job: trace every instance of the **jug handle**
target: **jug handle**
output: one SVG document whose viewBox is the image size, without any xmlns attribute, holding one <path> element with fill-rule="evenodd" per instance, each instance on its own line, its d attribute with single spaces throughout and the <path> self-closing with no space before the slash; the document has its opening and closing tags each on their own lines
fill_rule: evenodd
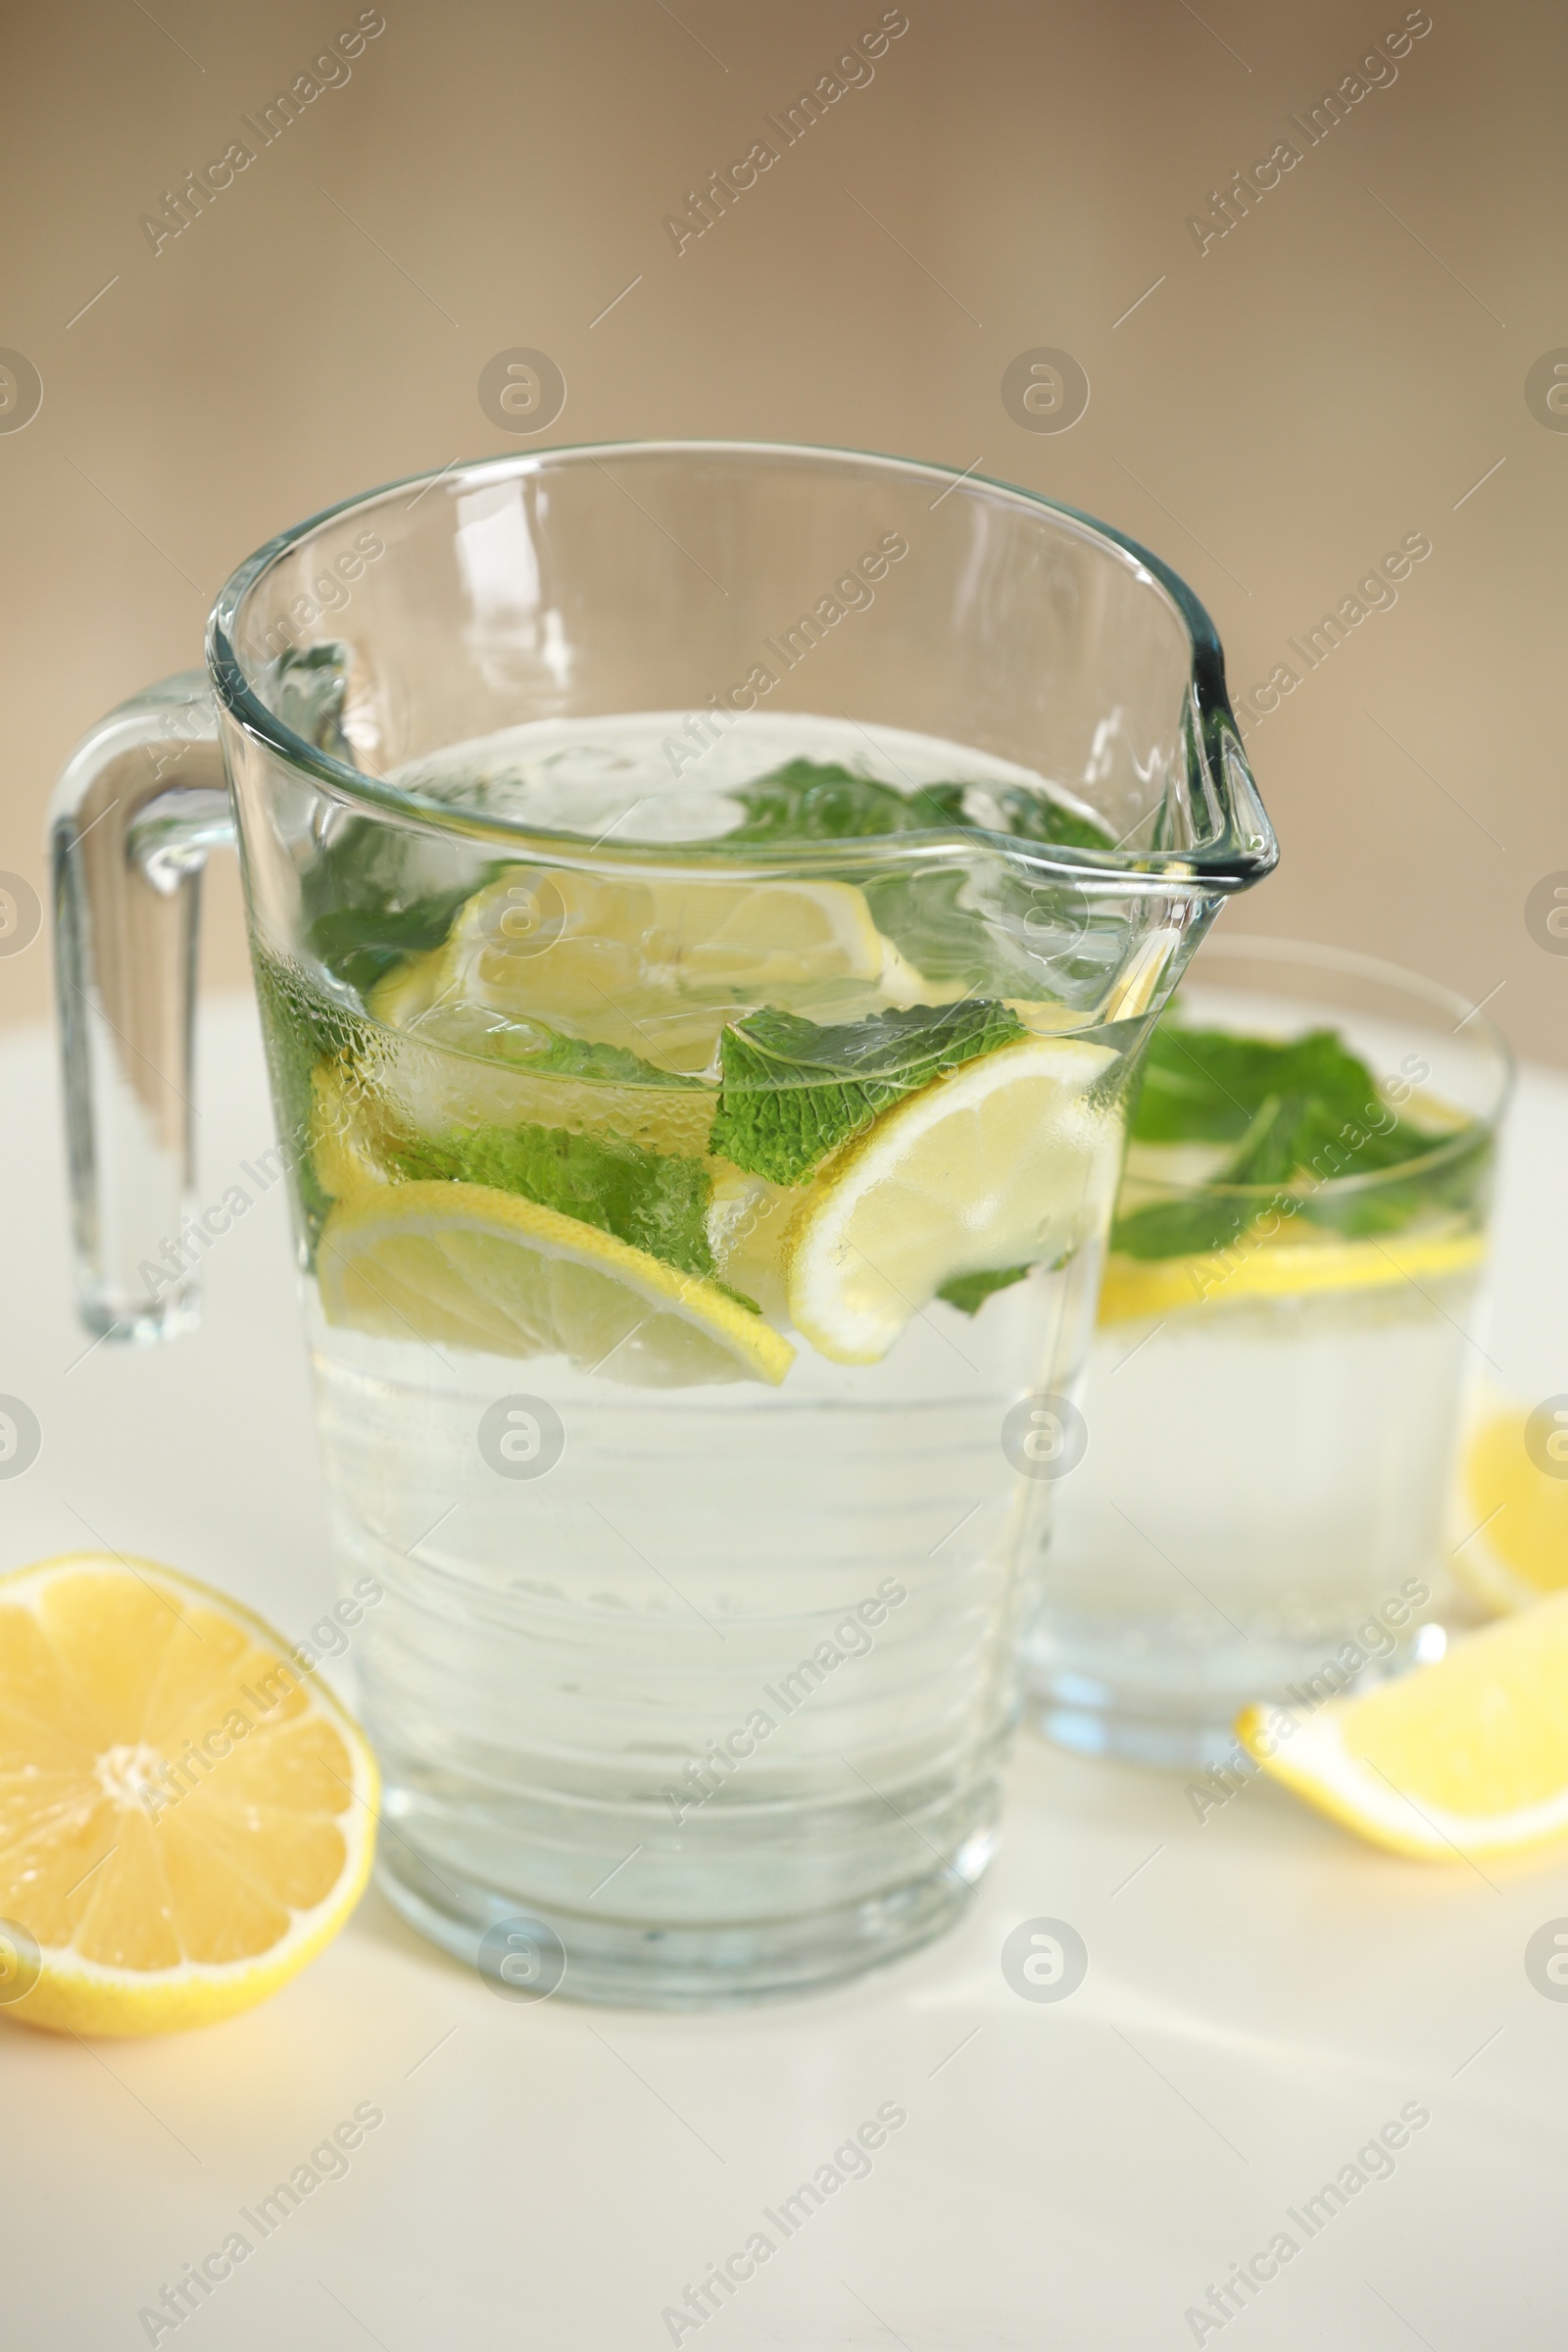
<svg viewBox="0 0 1568 2352">
<path fill-rule="evenodd" d="M 194 1172 L 194 1001 L 201 873 L 211 849 L 236 840 L 212 694 L 206 672 L 187 672 L 153 686 L 104 718 L 74 751 L 57 786 L 48 817 L 71 1206 L 81 1318 L 94 1337 L 146 1343 L 193 1327 L 199 1317 L 199 1250 L 191 1237 Z"/>
</svg>

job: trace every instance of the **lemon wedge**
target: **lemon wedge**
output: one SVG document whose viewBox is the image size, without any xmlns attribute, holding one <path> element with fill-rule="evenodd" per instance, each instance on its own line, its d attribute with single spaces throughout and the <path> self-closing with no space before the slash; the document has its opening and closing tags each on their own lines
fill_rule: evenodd
<svg viewBox="0 0 1568 2352">
<path fill-rule="evenodd" d="M 790 1313 L 784 1280 L 784 1250 L 792 1221 L 804 1199 L 802 1189 L 785 1187 L 759 1176 L 743 1173 L 724 1161 L 714 1159 L 707 1231 L 717 1272 L 726 1284 L 758 1301 L 765 1314 L 784 1322 Z"/>
<path fill-rule="evenodd" d="M 367 1187 L 388 1181 L 379 1149 L 383 1128 L 377 1099 L 338 1063 L 322 1062 L 311 1074 L 310 1150 L 312 1165 L 320 1190 L 332 1200 Z"/>
<path fill-rule="evenodd" d="M 1462 1485 L 1468 1524 L 1475 1532 L 1456 1544 L 1452 1557 L 1457 1571 L 1478 1596 L 1499 1612 L 1519 1609 L 1568 1586 L 1568 1479 L 1545 1475 L 1531 1457 L 1525 1443 L 1528 1410 L 1518 1407 L 1492 1411 L 1477 1429 L 1467 1448 Z"/>
<path fill-rule="evenodd" d="M 777 1386 L 796 1352 L 772 1327 L 704 1278 L 683 1272 L 599 1229 L 497 1188 L 445 1181 L 409 1183 L 360 1191 L 338 1200 L 322 1228 L 316 1266 L 327 1322 L 385 1338 L 426 1342 L 515 1357 L 564 1354 L 573 1367 L 629 1385 L 666 1387 L 756 1379 Z"/>
<path fill-rule="evenodd" d="M 1231 1250 L 1145 1261 L 1113 1252 L 1107 1261 L 1100 1298 L 1099 1318 L 1101 1325 L 1168 1314 L 1181 1308 L 1231 1303 L 1242 1299 L 1390 1288 L 1408 1281 L 1436 1281 L 1476 1270 L 1485 1258 L 1485 1236 L 1475 1230 L 1355 1241 L 1333 1238 L 1254 1241 L 1244 1237 Z"/>
<path fill-rule="evenodd" d="M 1568 1598 L 1567 1593 L 1453 1643 L 1446 1657 L 1360 1696 L 1330 1701 L 1313 1711 L 1272 1704 L 1248 1709 L 1237 1721 L 1238 1736 L 1266 1771 L 1326 1814 L 1393 1852 L 1438 1861 L 1468 1860 L 1523 1851 L 1568 1835 Z"/>
<path fill-rule="evenodd" d="M 845 882 L 607 877 L 564 868 L 510 868 L 465 904 L 445 944 L 396 968 L 376 987 L 369 1008 L 392 1028 L 431 1035 L 464 1007 L 541 1021 L 566 1034 L 622 1048 L 659 1068 L 695 1075 L 710 1067 L 725 1021 L 761 1002 L 805 1012 L 858 1002 L 906 1004 L 920 1001 L 925 983 L 876 928 L 861 890 Z"/>
<path fill-rule="evenodd" d="M 827 1167 L 801 1208 L 785 1244 L 789 1312 L 797 1328 L 825 1357 L 844 1363 L 877 1362 L 942 1286 L 957 1276 L 1056 1260 L 1097 1231 L 1116 1183 L 1122 1137 L 1117 1110 L 1090 1100 L 1090 1090 L 1114 1058 L 1111 1050 L 1075 1039 L 1030 1037 L 974 1059 L 893 1106 Z"/>
<path fill-rule="evenodd" d="M 0 1578 L 0 2003 L 19 2021 L 81 2034 L 148 2034 L 210 2023 L 261 2000 L 287 1981 L 338 1932 L 356 1903 L 371 1865 L 377 1775 L 369 1749 L 350 1718 L 268 1627 L 217 1592 L 156 1564 L 86 1554 L 53 1559 Z"/>
</svg>

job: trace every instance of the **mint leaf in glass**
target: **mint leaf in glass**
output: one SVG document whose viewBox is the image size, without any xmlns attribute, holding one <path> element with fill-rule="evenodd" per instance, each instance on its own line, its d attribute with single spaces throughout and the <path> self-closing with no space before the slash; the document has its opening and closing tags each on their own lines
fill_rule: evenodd
<svg viewBox="0 0 1568 2352">
<path fill-rule="evenodd" d="M 1071 990 L 1073 950 L 1085 923 L 1081 895 L 1070 884 L 1031 881 L 1004 869 L 986 875 L 971 853 L 960 865 L 934 853 L 931 862 L 889 871 L 869 870 L 858 876 L 875 925 L 927 979 L 976 995 L 1037 998 Z M 915 832 L 986 830 L 1040 845 L 1066 845 L 1102 852 L 1114 845 L 1102 827 L 1041 791 L 1018 785 L 938 782 L 905 790 L 857 774 L 842 764 L 800 758 L 728 792 L 746 809 L 744 820 L 723 836 L 722 845 L 866 840 Z M 1098 987 L 1102 975 L 1092 958 L 1083 973 L 1086 986 Z"/>
<path fill-rule="evenodd" d="M 1146 1204 L 1116 1219 L 1111 1230 L 1110 1249 L 1114 1253 L 1143 1260 L 1210 1253 L 1232 1247 L 1256 1212 L 1257 1203 L 1248 1198 L 1243 1205 L 1217 1192 L 1202 1190 L 1187 1196 Z"/>
<path fill-rule="evenodd" d="M 388 1154 L 398 1176 L 411 1181 L 455 1181 L 498 1188 L 587 1223 L 688 1273 L 713 1278 L 713 1262 L 705 1222 L 712 1182 L 700 1160 L 662 1154 L 604 1134 L 586 1135 L 527 1123 L 406 1138 Z"/>
<path fill-rule="evenodd" d="M 939 796 L 961 788 L 938 786 L 913 795 L 855 773 L 837 762 L 819 762 L 800 758 L 741 786 L 727 788 L 726 797 L 742 803 L 746 817 L 722 837 L 725 848 L 736 843 L 775 843 L 874 838 L 913 830 L 929 830 L 962 821 Z"/>
<path fill-rule="evenodd" d="M 352 1060 L 368 1042 L 368 1029 L 347 1007 L 337 1006 L 309 985 L 296 967 L 258 945 L 253 957 L 264 1038 L 281 1145 L 294 1173 L 310 1261 L 332 1204 L 317 1178 L 311 1145 L 313 1114 L 312 1079 L 318 1065 L 337 1059 Z"/>
<path fill-rule="evenodd" d="M 473 894 L 473 886 L 468 883 L 404 904 L 393 898 L 379 905 L 367 901 L 333 907 L 316 917 L 306 936 L 310 952 L 334 977 L 348 985 L 363 999 L 368 999 L 379 978 L 396 965 L 444 942 L 460 909 Z"/>
<path fill-rule="evenodd" d="M 956 1277 L 937 1291 L 936 1296 L 967 1315 L 973 1316 L 989 1297 L 1025 1279 L 1034 1268 L 1026 1265 L 1000 1271 L 973 1273 Z"/>
<path fill-rule="evenodd" d="M 835 1149 L 867 1127 L 881 1110 L 942 1074 L 1025 1034 L 1023 1025 L 1006 1004 L 991 1001 L 889 1010 L 849 1025 L 826 1026 L 767 1006 L 723 1031 L 719 1102 L 710 1147 L 743 1170 L 786 1186 L 802 1182 Z"/>
<path fill-rule="evenodd" d="M 1329 1184 L 1302 1199 L 1301 1213 L 1310 1221 L 1349 1239 L 1366 1239 L 1398 1231 L 1420 1218 L 1444 1215 L 1479 1219 L 1486 1207 L 1494 1156 L 1494 1136 L 1478 1121 L 1449 1134 L 1429 1134 L 1402 1118 L 1390 1136 L 1370 1135 L 1358 1151 L 1340 1138 L 1340 1151 L 1348 1152 L 1348 1162 L 1337 1171 L 1344 1176 L 1377 1172 L 1386 1180 L 1367 1185 Z"/>
<path fill-rule="evenodd" d="M 1072 809 L 1043 792 L 1016 785 L 972 785 L 933 789 L 960 794 L 962 813 L 954 820 L 1036 843 L 1104 852 L 1117 846 L 1111 833 L 1098 821 Z"/>
<path fill-rule="evenodd" d="M 1381 1124 L 1387 1115 L 1371 1071 L 1331 1029 L 1315 1030 L 1288 1042 L 1242 1036 L 1226 1031 L 1189 1027 L 1167 1010 L 1152 1032 L 1130 1135 L 1136 1143 L 1231 1142 L 1245 1137 L 1258 1112 L 1270 1102 L 1294 1097 L 1311 1105 L 1326 1125 L 1360 1121 Z"/>
<path fill-rule="evenodd" d="M 532 1074 L 584 1079 L 607 1085 L 672 1090 L 703 1091 L 704 1079 L 654 1065 L 628 1050 L 610 1043 L 577 1038 L 553 1029 L 543 1021 L 514 1022 L 490 1021 L 482 1028 L 476 1023 L 471 1038 L 461 1040 L 462 1050 L 490 1056 Z M 440 1043 L 459 1043 L 448 1023 L 441 1032 Z"/>
<path fill-rule="evenodd" d="M 1227 1185 L 1287 1185 L 1298 1169 L 1309 1164 L 1312 1145 L 1320 1140 L 1323 1123 L 1320 1106 L 1302 1095 L 1268 1096 L 1254 1115 L 1222 1176 Z"/>
<path fill-rule="evenodd" d="M 866 839 L 912 831 L 951 828 L 992 830 L 1032 842 L 1072 846 L 1102 851 L 1114 845 L 1104 828 L 1040 791 L 1017 785 L 938 782 L 904 790 L 858 774 L 841 764 L 799 758 L 727 793 L 747 810 L 742 823 L 723 836 L 724 844 Z"/>
<path fill-rule="evenodd" d="M 406 959 L 443 944 L 461 907 L 505 869 L 499 861 L 476 862 L 469 845 L 406 831 L 375 817 L 349 814 L 334 821 L 327 837 L 302 871 L 300 884 L 307 952 L 334 979 L 366 1000 L 384 973 Z"/>
<path fill-rule="evenodd" d="M 1139 1177 L 1138 1147 L 1177 1144 L 1229 1144 L 1234 1148 L 1206 1184 L 1141 1204 L 1116 1218 L 1110 1246 L 1124 1255 L 1150 1259 L 1230 1248 L 1261 1212 L 1278 1209 L 1354 1240 L 1397 1231 L 1424 1215 L 1478 1212 L 1492 1162 L 1492 1136 L 1484 1127 L 1434 1128 L 1396 1109 L 1382 1097 L 1370 1068 L 1328 1028 L 1283 1042 L 1187 1026 L 1167 1011 L 1152 1033 L 1145 1075 L 1130 1126 L 1130 1170 Z"/>
</svg>

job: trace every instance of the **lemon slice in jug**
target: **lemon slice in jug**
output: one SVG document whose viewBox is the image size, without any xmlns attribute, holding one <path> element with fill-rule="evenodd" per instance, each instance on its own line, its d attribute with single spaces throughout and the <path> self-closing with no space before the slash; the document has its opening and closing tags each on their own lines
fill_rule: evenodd
<svg viewBox="0 0 1568 2352">
<path fill-rule="evenodd" d="M 563 1353 L 574 1368 L 628 1385 L 665 1387 L 757 1379 L 774 1386 L 783 1380 L 796 1351 L 775 1330 L 710 1280 L 680 1270 L 593 1226 L 497 1188 L 457 1182 L 412 1182 L 352 1193 L 331 1210 L 318 1242 L 316 1270 L 327 1321 L 376 1336 L 520 1357 Z"/>
<path fill-rule="evenodd" d="M 845 882 L 615 877 L 544 867 L 510 869 L 466 903 L 445 944 L 388 973 L 374 993 L 370 1009 L 389 1026 L 438 1038 L 458 1007 L 474 1007 L 536 1020 L 582 1038 L 617 1046 L 657 1067 L 696 1075 L 711 1063 L 725 1019 L 762 1002 L 806 1010 L 857 996 L 882 1003 L 915 1003 L 925 984 L 875 927 L 862 891 Z"/>
<path fill-rule="evenodd" d="M 1117 1179 L 1122 1132 L 1114 1110 L 1090 1099 L 1094 1084 L 1116 1057 L 1109 1049 L 1070 1038 L 1029 1037 L 968 1062 L 891 1107 L 829 1166 L 797 1217 L 786 1244 L 788 1302 L 793 1323 L 824 1356 L 843 1363 L 877 1362 L 943 1285 L 962 1275 L 1054 1261 L 1099 1228 Z"/>
</svg>

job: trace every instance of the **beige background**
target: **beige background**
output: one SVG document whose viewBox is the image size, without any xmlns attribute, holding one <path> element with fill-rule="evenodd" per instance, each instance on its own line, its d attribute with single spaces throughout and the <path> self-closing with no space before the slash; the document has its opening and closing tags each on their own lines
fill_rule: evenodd
<svg viewBox="0 0 1568 2352">
<path fill-rule="evenodd" d="M 1232 233 L 1200 253 L 1185 222 L 1222 178 L 1268 151 L 1406 12 L 1396 3 L 1287 8 L 1255 0 L 975 5 L 907 0 L 908 31 L 715 229 L 677 256 L 661 220 L 882 15 L 879 3 L 611 0 L 502 7 L 384 0 L 385 31 L 185 232 L 153 254 L 139 218 L 301 73 L 356 8 L 90 0 L 12 15 L 0 121 L 7 169 L 1 338 L 41 371 L 45 401 L 26 430 L 0 434 L 5 681 L 0 864 L 43 888 L 42 820 L 52 775 L 91 720 L 141 684 L 198 662 L 206 607 L 228 568 L 272 531 L 359 487 L 516 444 L 479 410 L 478 373 L 500 348 L 539 346 L 565 371 L 567 406 L 542 441 L 716 433 L 867 445 L 983 469 L 1060 497 L 1136 533 L 1182 570 L 1212 611 L 1244 693 L 1406 532 L 1425 532 L 1434 553 L 1250 738 L 1285 852 L 1280 875 L 1226 921 L 1358 946 L 1414 964 L 1482 1000 L 1524 1052 L 1568 1061 L 1568 962 L 1539 948 L 1524 924 L 1530 887 L 1567 862 L 1560 680 L 1568 441 L 1526 408 L 1530 364 L 1568 339 L 1562 269 L 1564 17 L 1559 7 L 1432 0 L 1432 29 Z M 1041 344 L 1070 350 L 1091 378 L 1090 409 L 1068 433 L 1024 431 L 999 398 L 1006 363 Z M 232 986 L 246 967 L 229 872 L 209 896 L 208 979 Z M 44 941 L 0 962 L 0 1018 L 38 1014 L 49 997 Z"/>
</svg>

